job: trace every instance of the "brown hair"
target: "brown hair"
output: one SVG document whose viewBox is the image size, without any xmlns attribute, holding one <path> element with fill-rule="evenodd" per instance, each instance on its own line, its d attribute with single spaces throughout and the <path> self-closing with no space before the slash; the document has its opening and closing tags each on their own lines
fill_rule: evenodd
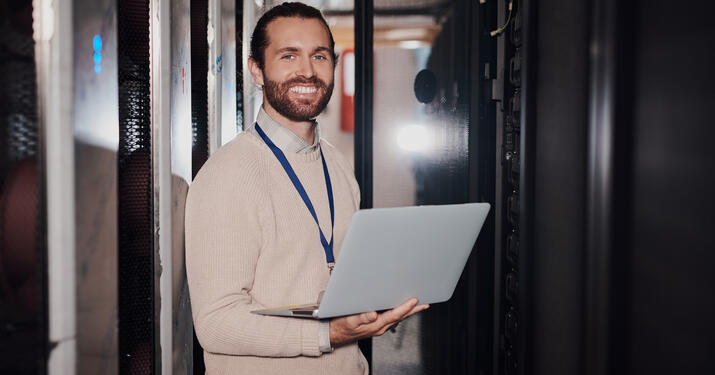
<svg viewBox="0 0 715 375">
<path fill-rule="evenodd" d="M 333 59 L 334 67 L 337 63 L 337 55 L 334 48 L 335 43 L 329 27 L 321 12 L 316 8 L 297 2 L 287 2 L 276 6 L 264 13 L 257 23 L 251 38 L 250 53 L 250 57 L 254 59 L 262 70 L 264 69 L 265 59 L 265 50 L 269 43 L 266 30 L 269 23 L 275 19 L 281 17 L 293 17 L 305 19 L 316 19 L 322 22 L 328 33 L 330 41 L 330 48 Z"/>
</svg>

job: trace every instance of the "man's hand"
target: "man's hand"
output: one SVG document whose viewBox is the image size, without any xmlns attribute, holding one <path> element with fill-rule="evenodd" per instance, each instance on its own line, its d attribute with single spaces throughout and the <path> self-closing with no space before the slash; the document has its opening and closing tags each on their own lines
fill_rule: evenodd
<svg viewBox="0 0 715 375">
<path fill-rule="evenodd" d="M 330 339 L 331 345 L 336 346 L 349 342 L 365 338 L 382 335 L 389 329 L 394 326 L 402 320 L 416 313 L 427 309 L 430 305 L 418 305 L 418 299 L 412 298 L 398 307 L 380 314 L 374 311 L 365 313 L 335 318 L 330 321 Z"/>
</svg>

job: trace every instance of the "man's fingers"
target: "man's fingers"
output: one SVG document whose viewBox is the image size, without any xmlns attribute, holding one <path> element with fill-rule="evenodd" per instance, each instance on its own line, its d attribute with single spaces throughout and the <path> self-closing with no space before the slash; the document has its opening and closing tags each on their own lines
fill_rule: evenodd
<svg viewBox="0 0 715 375">
<path fill-rule="evenodd" d="M 404 318 L 404 316 L 417 306 L 418 301 L 415 297 L 410 299 L 401 305 L 380 315 L 383 324 L 389 324 L 393 322 L 396 322 Z"/>
<path fill-rule="evenodd" d="M 393 325 L 389 325 L 385 326 L 376 332 L 374 336 L 381 336 L 389 330 L 395 323 L 391 324 Z"/>
<path fill-rule="evenodd" d="M 397 326 L 400 322 L 401 321 L 396 321 L 385 325 L 378 330 L 375 334 L 375 336 L 381 336 L 389 330 Z"/>
<path fill-rule="evenodd" d="M 362 324 L 368 324 L 373 322 L 377 320 L 378 316 L 377 312 L 373 311 L 369 312 L 368 312 L 360 314 L 360 320 Z"/>
<path fill-rule="evenodd" d="M 419 302 L 417 298 L 411 298 L 411 299 L 407 301 L 401 305 L 391 310 L 391 311 L 395 313 L 395 315 L 400 317 L 400 319 L 415 308 Z"/>
<path fill-rule="evenodd" d="M 381 314 L 374 311 L 342 317 L 331 321 L 331 340 L 336 340 L 340 343 L 365 337 L 375 336 L 379 336 L 383 334 L 389 329 L 395 326 L 398 322 L 407 317 L 421 311 L 425 310 L 430 305 L 418 305 L 418 299 L 412 298 L 399 306 Z"/>
<path fill-rule="evenodd" d="M 381 315 L 381 324 L 380 322 L 381 328 L 376 332 L 376 336 L 380 336 L 403 320 L 410 316 L 429 308 L 429 304 L 419 305 L 415 304 L 419 302 L 415 299 L 413 299 Z M 407 312 L 403 313 L 405 308 L 410 308 Z M 391 313 L 396 313 L 392 316 L 386 316 Z"/>
<path fill-rule="evenodd" d="M 401 319 L 404 319 L 417 313 L 426 310 L 431 306 L 427 304 L 423 305 L 420 305 L 416 306 Z"/>
</svg>

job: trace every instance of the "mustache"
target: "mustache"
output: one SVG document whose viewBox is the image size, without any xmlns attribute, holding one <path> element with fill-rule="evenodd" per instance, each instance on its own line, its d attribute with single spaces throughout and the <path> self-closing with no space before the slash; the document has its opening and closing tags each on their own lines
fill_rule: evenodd
<svg viewBox="0 0 715 375">
<path fill-rule="evenodd" d="M 284 87 L 296 84 L 310 84 L 324 88 L 328 87 L 326 83 L 315 76 L 309 78 L 303 77 L 296 77 L 282 83 Z"/>
</svg>

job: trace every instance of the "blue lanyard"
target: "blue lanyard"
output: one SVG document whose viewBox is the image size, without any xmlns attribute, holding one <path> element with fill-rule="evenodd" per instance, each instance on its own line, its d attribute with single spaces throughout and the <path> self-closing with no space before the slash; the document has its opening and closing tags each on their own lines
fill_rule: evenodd
<svg viewBox="0 0 715 375">
<path fill-rule="evenodd" d="M 331 273 L 335 263 L 333 253 L 334 207 L 334 202 L 331 181 L 325 160 L 321 148 L 320 152 L 325 179 L 328 196 L 331 218 L 331 238 L 330 242 L 327 241 L 320 227 L 317 215 L 311 201 L 299 179 L 282 151 L 274 144 L 256 122 L 255 128 L 261 137 L 268 146 L 280 163 L 295 187 L 318 226 L 321 242 L 324 249 L 329 269 Z"/>
</svg>

